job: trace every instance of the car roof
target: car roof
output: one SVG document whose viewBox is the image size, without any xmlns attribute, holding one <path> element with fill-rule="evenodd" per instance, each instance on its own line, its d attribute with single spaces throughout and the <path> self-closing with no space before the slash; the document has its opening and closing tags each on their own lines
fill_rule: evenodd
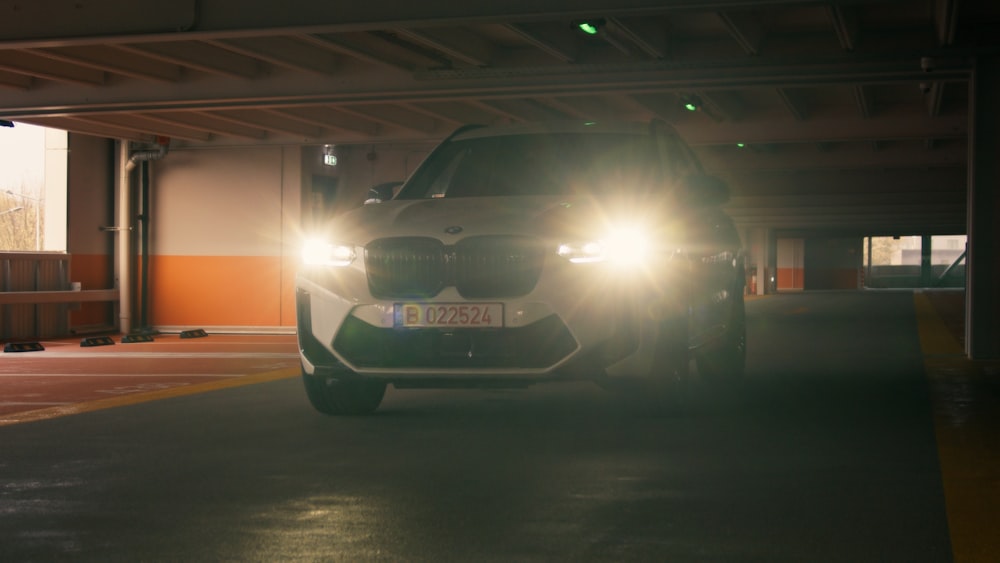
<svg viewBox="0 0 1000 563">
<path fill-rule="evenodd" d="M 650 135 L 650 123 L 615 121 L 565 120 L 539 122 L 496 125 L 471 128 L 461 131 L 453 136 L 451 140 L 460 140 L 517 135 L 529 135 L 553 133 L 621 134 L 644 135 Z M 666 128 L 671 129 L 664 124 Z"/>
</svg>

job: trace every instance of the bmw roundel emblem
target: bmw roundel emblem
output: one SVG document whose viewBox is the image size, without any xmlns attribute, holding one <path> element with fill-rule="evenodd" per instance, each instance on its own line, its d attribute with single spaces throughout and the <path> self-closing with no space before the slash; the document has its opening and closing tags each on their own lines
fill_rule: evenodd
<svg viewBox="0 0 1000 563">
<path fill-rule="evenodd" d="M 464 229 L 460 226 L 455 225 L 457 226 L 450 226 L 444 229 L 444 232 L 448 234 L 455 235 L 461 233 Z"/>
</svg>

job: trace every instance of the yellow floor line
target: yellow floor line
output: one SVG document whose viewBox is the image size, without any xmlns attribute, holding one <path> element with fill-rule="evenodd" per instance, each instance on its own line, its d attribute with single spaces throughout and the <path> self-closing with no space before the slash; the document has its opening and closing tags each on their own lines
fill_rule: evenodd
<svg viewBox="0 0 1000 563">
<path fill-rule="evenodd" d="M 283 369 L 238 377 L 230 377 L 209 382 L 168 388 L 149 392 L 124 395 L 103 399 L 4 415 L 0 415 L 0 426 L 10 425 L 44 420 L 164 399 L 184 396 L 295 377 L 299 376 L 301 370 L 297 367 Z"/>
<path fill-rule="evenodd" d="M 930 384 L 934 412 L 933 416 L 954 560 L 958 563 L 993 562 L 1000 560 L 1000 534 L 996 531 L 1000 516 L 1000 402 L 990 390 L 982 370 L 982 365 L 967 359 L 961 345 L 949 332 L 927 297 L 920 293 L 914 293 L 920 341 L 924 356 L 925 368 Z"/>
</svg>

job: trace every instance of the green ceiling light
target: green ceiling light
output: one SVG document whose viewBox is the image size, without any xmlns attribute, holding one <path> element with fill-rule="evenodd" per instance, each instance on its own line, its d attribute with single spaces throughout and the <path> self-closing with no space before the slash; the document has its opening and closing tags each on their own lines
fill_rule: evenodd
<svg viewBox="0 0 1000 563">
<path fill-rule="evenodd" d="M 736 144 L 737 148 L 741 148 L 740 149 L 745 148 L 745 143 L 741 142 L 739 142 Z"/>
<path fill-rule="evenodd" d="M 681 98 L 681 102 L 685 110 L 692 112 L 698 111 L 702 105 L 701 101 L 699 97 L 695 95 L 682 95 Z"/>
<path fill-rule="evenodd" d="M 591 36 L 599 34 L 601 30 L 607 22 L 603 19 L 579 20 L 574 23 L 576 28 L 581 32 L 587 35 L 591 35 Z"/>
</svg>

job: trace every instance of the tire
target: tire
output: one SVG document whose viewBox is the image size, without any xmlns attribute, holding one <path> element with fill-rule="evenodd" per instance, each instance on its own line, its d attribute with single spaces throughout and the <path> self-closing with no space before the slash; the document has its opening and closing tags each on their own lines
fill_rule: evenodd
<svg viewBox="0 0 1000 563">
<path fill-rule="evenodd" d="M 372 413 L 378 408 L 384 396 L 387 384 L 378 382 L 361 380 L 347 381 L 339 381 L 329 377 L 322 378 L 308 374 L 303 371 L 302 376 L 305 389 L 311 405 L 319 412 L 329 416 L 346 415 L 363 415 Z"/>
<path fill-rule="evenodd" d="M 745 373 L 746 353 L 746 328 L 745 307 L 742 293 L 739 293 L 737 298 L 733 300 L 729 323 L 726 332 L 718 342 L 710 345 L 696 354 L 696 362 L 699 374 L 704 379 L 711 382 L 734 382 L 742 380 Z"/>
</svg>

